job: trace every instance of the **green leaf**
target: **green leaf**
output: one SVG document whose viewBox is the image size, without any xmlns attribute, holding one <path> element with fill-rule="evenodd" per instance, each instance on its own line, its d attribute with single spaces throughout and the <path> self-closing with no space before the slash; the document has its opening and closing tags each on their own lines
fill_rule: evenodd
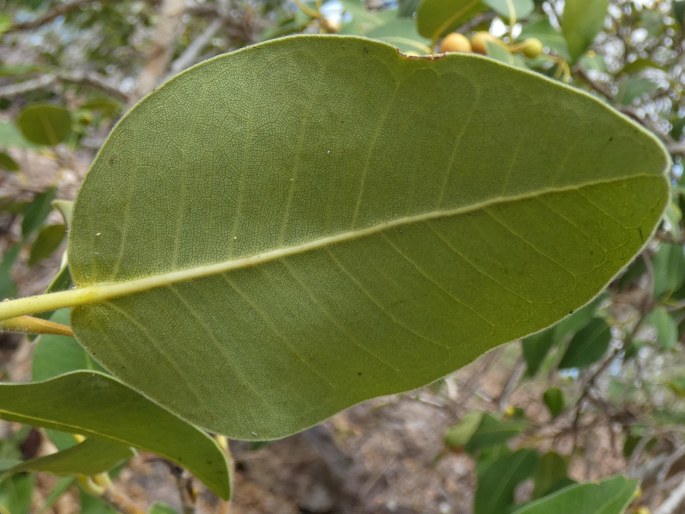
<svg viewBox="0 0 685 514">
<path fill-rule="evenodd" d="M 39 193 L 24 211 L 22 223 L 22 235 L 25 240 L 37 229 L 41 226 L 49 214 L 52 208 L 51 203 L 56 196 L 57 192 L 56 187 L 51 187 L 41 193 Z"/>
<path fill-rule="evenodd" d="M 413 52 L 423 54 L 431 54 L 430 42 L 418 34 L 416 30 L 416 24 L 414 20 L 409 18 L 395 18 L 389 22 L 372 29 L 366 33 L 367 37 L 386 42 L 395 46 L 402 52 Z"/>
<path fill-rule="evenodd" d="M 62 224 L 54 224 L 45 226 L 41 229 L 31 248 L 31 252 L 29 257 L 28 264 L 32 266 L 49 257 L 57 250 L 64 239 L 66 232 L 66 227 Z"/>
<path fill-rule="evenodd" d="M 433 41 L 437 41 L 442 36 L 458 27 L 479 12 L 486 8 L 480 0 L 422 0 L 417 10 L 417 27 L 419 34 Z"/>
<path fill-rule="evenodd" d="M 565 401 L 563 392 L 559 388 L 555 387 L 551 387 L 546 390 L 543 394 L 543 400 L 549 411 L 552 417 L 555 418 L 560 415 L 563 411 L 565 407 Z"/>
<path fill-rule="evenodd" d="M 71 134 L 71 113 L 65 108 L 47 104 L 32 104 L 22 110 L 17 119 L 17 124 L 23 135 L 26 139 L 34 143 L 44 145 L 56 145 L 67 140 Z"/>
<path fill-rule="evenodd" d="M 682 245 L 662 243 L 652 261 L 654 272 L 654 297 L 661 298 L 669 295 L 680 288 L 685 282 L 685 253 Z"/>
<path fill-rule="evenodd" d="M 639 484 L 638 480 L 629 480 L 623 477 L 614 477 L 595 484 L 588 483 L 571 485 L 552 494 L 530 503 L 519 509 L 514 511 L 513 514 L 543 514 L 556 513 L 563 514 L 570 513 L 615 514 L 623 514 L 635 495 Z"/>
<path fill-rule="evenodd" d="M 581 368 L 589 366 L 600 359 L 606 352 L 609 346 L 611 339 L 611 328 L 603 318 L 594 318 L 587 326 L 580 331 L 572 338 L 566 351 L 559 364 L 559 369 L 576 368 Z"/>
<path fill-rule="evenodd" d="M 29 474 L 20 474 L 0 482 L 0 512 L 12 514 L 22 514 L 30 512 L 35 481 L 35 475 Z"/>
<path fill-rule="evenodd" d="M 518 20 L 525 18 L 533 12 L 535 6 L 532 0 L 483 0 L 486 5 L 487 5 L 500 15 L 508 22 L 513 25 Z"/>
<path fill-rule="evenodd" d="M 636 99 L 654 92 L 658 89 L 658 84 L 649 79 L 642 77 L 634 77 L 625 80 L 620 83 L 618 92 L 616 96 L 615 101 L 623 105 L 631 105 Z"/>
<path fill-rule="evenodd" d="M 465 447 L 466 451 L 473 454 L 487 448 L 503 444 L 513 437 L 517 436 L 524 430 L 529 427 L 530 423 L 524 419 L 499 419 L 488 413 L 484 413 L 480 424 L 469 440 Z"/>
<path fill-rule="evenodd" d="M 527 337 L 522 340 L 522 348 L 523 356 L 526 362 L 526 375 L 532 377 L 537 373 L 548 354 L 557 341 L 555 334 L 554 326 Z"/>
<path fill-rule="evenodd" d="M 25 302 L 32 309 L 76 305 L 71 320 L 78 339 L 106 368 L 145 395 L 200 426 L 238 439 L 267 440 L 300 431 L 351 405 L 375 396 L 417 388 L 457 369 L 493 347 L 541 329 L 590 301 L 648 240 L 668 200 L 667 155 L 654 136 L 589 95 L 540 76 L 470 54 L 408 59 L 391 46 L 361 38 L 301 36 L 271 41 L 214 59 L 183 73 L 147 97 L 121 120 L 97 156 L 76 200 L 68 252 L 76 289 Z M 22 300 L 0 303 L 0 318 L 21 308 Z M 265 68 L 273 80 L 261 80 Z"/>
<path fill-rule="evenodd" d="M 92 438 L 65 450 L 47 456 L 39 457 L 26 461 L 2 472 L 0 480 L 21 472 L 46 472 L 58 475 L 93 475 L 107 471 L 123 461 L 132 457 L 136 454 L 131 448 L 109 441 Z"/>
<path fill-rule="evenodd" d="M 541 456 L 534 477 L 534 485 L 533 498 L 537 499 L 557 489 L 556 484 L 565 483 L 567 479 L 567 464 L 565 459 L 558 453 L 551 451 Z"/>
<path fill-rule="evenodd" d="M 519 483 L 534 475 L 539 457 L 535 450 L 521 449 L 498 458 L 493 462 L 488 464 L 483 470 L 478 472 L 478 483 L 474 503 L 474 514 L 501 514 L 508 511 L 514 500 L 514 492 Z"/>
<path fill-rule="evenodd" d="M 675 18 L 681 26 L 681 28 L 685 28 L 685 0 L 676 0 L 673 4 L 673 12 Z"/>
<path fill-rule="evenodd" d="M 43 381 L 72 371 L 87 370 L 104 371 L 101 366 L 88 355 L 74 338 L 56 335 L 42 335 L 37 341 L 32 361 L 32 377 L 34 381 Z M 62 309 L 57 311 L 49 318 L 52 321 L 66 325 L 70 325 L 70 309 Z"/>
<path fill-rule="evenodd" d="M 573 63 L 588 49 L 594 40 L 597 34 L 601 31 L 608 8 L 608 0 L 565 0 L 564 9 L 561 22 L 562 30 L 567 42 L 569 53 Z"/>
<path fill-rule="evenodd" d="M 160 503 L 153 504 L 147 514 L 179 514 L 176 510 L 170 506 L 166 504 Z"/>
<path fill-rule="evenodd" d="M 469 412 L 462 418 L 458 424 L 451 427 L 445 432 L 444 440 L 445 444 L 449 449 L 461 451 L 469 441 L 479 427 L 483 418 L 484 412 Z"/>
<path fill-rule="evenodd" d="M 57 481 L 47 497 L 45 497 L 44 501 L 38 513 L 39 514 L 45 514 L 48 512 L 54 512 L 50 510 L 63 494 L 65 494 L 69 488 L 75 483 L 75 477 L 63 477 Z"/>
<path fill-rule="evenodd" d="M 10 172 L 15 172 L 19 170 L 20 166 L 18 162 L 10 155 L 6 152 L 0 150 L 0 169 Z"/>
<path fill-rule="evenodd" d="M 17 243 L 9 247 L 5 252 L 0 263 L 0 298 L 10 298 L 16 294 L 16 285 L 12 276 L 12 270 L 15 262 L 21 251 L 21 244 Z"/>
<path fill-rule="evenodd" d="M 604 295 L 601 295 L 577 311 L 573 312 L 554 326 L 527 337 L 523 339 L 522 343 L 523 355 L 527 365 L 526 376 L 534 376 L 537 372 L 552 348 L 557 344 L 561 344 L 565 342 L 567 338 L 571 336 L 587 325 L 593 317 L 598 306 L 601 302 Z"/>
<path fill-rule="evenodd" d="M 196 428 L 160 407 L 113 378 L 97 372 L 84 371 L 66 374 L 47 381 L 23 384 L 0 384 L 0 418 L 7 420 L 77 433 L 98 438 L 128 446 L 132 446 L 155 453 L 177 463 L 191 471 L 219 496 L 226 499 L 230 494 L 229 470 L 223 453 L 213 440 Z"/>
<path fill-rule="evenodd" d="M 646 320 L 648 324 L 651 324 L 656 329 L 657 335 L 657 342 L 662 349 L 667 351 L 673 349 L 676 345 L 678 341 L 678 328 L 676 322 L 668 312 L 664 306 L 658 306 L 648 316 Z"/>
</svg>

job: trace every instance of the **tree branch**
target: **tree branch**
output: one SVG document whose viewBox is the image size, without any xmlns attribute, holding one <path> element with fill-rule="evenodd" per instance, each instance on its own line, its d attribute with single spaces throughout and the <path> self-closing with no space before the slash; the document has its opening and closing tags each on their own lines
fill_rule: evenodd
<svg viewBox="0 0 685 514">
<path fill-rule="evenodd" d="M 6 33 L 30 30 L 35 29 L 51 22 L 59 17 L 80 9 L 92 0 L 74 0 L 63 4 L 57 4 L 54 8 L 43 15 L 26 22 L 18 23 L 14 24 L 8 28 L 5 32 Z M 104 2 L 108 0 L 100 0 Z"/>
<path fill-rule="evenodd" d="M 661 505 L 655 512 L 654 514 L 673 514 L 676 510 L 683 502 L 685 499 L 685 479 L 683 479 L 679 485 L 672 491 L 670 495 Z"/>
<path fill-rule="evenodd" d="M 61 71 L 46 74 L 32 79 L 2 87 L 0 87 L 0 98 L 7 98 L 20 95 L 35 90 L 50 87 L 60 82 L 63 82 L 86 85 L 96 88 L 113 97 L 123 101 L 129 101 L 129 96 L 118 88 L 108 83 L 106 79 L 98 74 L 93 72 L 77 71 Z"/>
<path fill-rule="evenodd" d="M 184 0 L 163 0 L 160 10 L 159 19 L 152 38 L 151 45 L 148 51 L 145 65 L 138 78 L 136 86 L 130 100 L 135 102 L 154 88 L 165 74 L 172 56 L 176 40 L 183 26 L 182 16 L 186 9 Z"/>
</svg>

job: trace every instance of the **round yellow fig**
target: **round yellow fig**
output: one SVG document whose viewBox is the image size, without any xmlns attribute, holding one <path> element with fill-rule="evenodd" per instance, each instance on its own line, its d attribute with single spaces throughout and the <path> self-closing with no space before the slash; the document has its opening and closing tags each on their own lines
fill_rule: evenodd
<svg viewBox="0 0 685 514">
<path fill-rule="evenodd" d="M 543 51 L 543 43 L 539 39 L 535 38 L 528 38 L 523 42 L 522 51 L 525 56 L 529 58 L 534 58 L 540 55 Z"/>
<path fill-rule="evenodd" d="M 444 53 L 451 52 L 471 52 L 472 50 L 471 45 L 467 37 L 462 34 L 454 32 L 447 35 L 442 41 L 440 47 L 440 52 Z"/>
<path fill-rule="evenodd" d="M 474 34 L 471 38 L 471 45 L 473 52 L 483 54 L 487 54 L 487 43 L 494 43 L 502 46 L 502 42 L 497 38 L 488 32 L 486 31 L 479 31 Z"/>
</svg>

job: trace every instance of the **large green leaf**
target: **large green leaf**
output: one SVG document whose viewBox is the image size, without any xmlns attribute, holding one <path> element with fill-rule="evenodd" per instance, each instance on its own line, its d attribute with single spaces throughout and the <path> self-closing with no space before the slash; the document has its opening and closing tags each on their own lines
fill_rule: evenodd
<svg viewBox="0 0 685 514">
<path fill-rule="evenodd" d="M 160 407 L 113 378 L 98 372 L 84 371 L 66 374 L 47 381 L 24 384 L 0 384 L 0 418 L 8 420 L 87 435 L 128 446 L 134 446 L 163 456 L 189 469 L 218 495 L 226 498 L 231 494 L 228 467 L 223 453 L 212 439 L 196 428 Z"/>
<path fill-rule="evenodd" d="M 517 510 L 512 514 L 547 514 L 551 513 L 560 514 L 590 513 L 595 514 L 622 514 L 635 496 L 639 483 L 635 480 L 631 480 L 621 477 L 615 477 L 596 484 L 578 484 L 569 486 L 554 493 L 533 502 Z"/>
<path fill-rule="evenodd" d="M 608 0 L 565 0 L 564 9 L 562 19 L 562 31 L 566 39 L 570 56 L 574 62 L 588 49 L 602 28 L 608 7 Z"/>
<path fill-rule="evenodd" d="M 134 451 L 129 447 L 109 441 L 91 438 L 68 449 L 49 455 L 35 458 L 21 463 L 1 472 L 0 481 L 11 475 L 24 471 L 46 472 L 58 475 L 93 475 L 107 471 L 121 462 L 135 455 Z"/>
<path fill-rule="evenodd" d="M 417 9 L 417 27 L 419 34 L 434 41 L 456 28 L 477 13 L 485 8 L 481 0 L 422 0 Z"/>
<path fill-rule="evenodd" d="M 42 298 L 0 303 L 0 318 L 33 309 L 79 304 L 71 320 L 78 339 L 110 371 L 186 419 L 232 437 L 258 440 L 284 436 L 309 426 L 350 405 L 374 396 L 415 388 L 459 368 L 493 347 L 543 328 L 591 300 L 647 241 L 668 199 L 667 154 L 652 135 L 591 96 L 529 72 L 514 69 L 480 56 L 462 54 L 410 59 L 388 45 L 359 38 L 300 36 L 265 43 L 208 61 L 178 76 L 151 94 L 123 118 L 100 151 L 76 199 L 69 249 L 70 268 L 77 288 Z"/>
</svg>

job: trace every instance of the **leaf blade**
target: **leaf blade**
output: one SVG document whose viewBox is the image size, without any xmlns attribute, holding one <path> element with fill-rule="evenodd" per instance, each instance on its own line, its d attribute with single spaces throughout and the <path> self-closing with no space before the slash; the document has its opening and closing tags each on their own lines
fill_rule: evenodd
<svg viewBox="0 0 685 514">
<path fill-rule="evenodd" d="M 534 75 L 475 56 L 455 55 L 434 60 L 405 58 L 386 45 L 356 38 L 298 37 L 267 43 L 207 62 L 171 81 L 125 116 L 100 153 L 76 200 L 69 252 L 72 274 L 85 294 L 121 292 L 120 299 L 77 307 L 72 318 L 78 339 L 119 377 L 195 422 L 236 438 L 269 439 L 300 430 L 343 408 L 373 396 L 417 387 L 457 368 L 493 346 L 540 329 L 589 301 L 645 242 L 664 208 L 668 186 L 662 173 L 669 160 L 654 138 L 593 98 Z M 226 112 L 225 123 L 202 114 L 191 123 L 187 113 L 217 112 Z M 262 68 L 269 67 L 274 81 L 257 81 Z M 297 84 L 287 94 L 273 84 Z M 141 368 L 146 361 L 164 363 L 157 369 Z M 103 201 L 102 190 L 121 192 Z M 253 105 L 248 117 L 235 107 Z M 544 139 L 535 146 L 522 136 Z M 368 95 L 370 83 L 383 95 Z M 169 114 L 160 127 L 158 110 Z M 145 142 L 131 152 L 131 141 Z M 256 141 L 269 141 L 268 151 Z M 491 298 L 503 299 L 505 310 Z"/>
</svg>

